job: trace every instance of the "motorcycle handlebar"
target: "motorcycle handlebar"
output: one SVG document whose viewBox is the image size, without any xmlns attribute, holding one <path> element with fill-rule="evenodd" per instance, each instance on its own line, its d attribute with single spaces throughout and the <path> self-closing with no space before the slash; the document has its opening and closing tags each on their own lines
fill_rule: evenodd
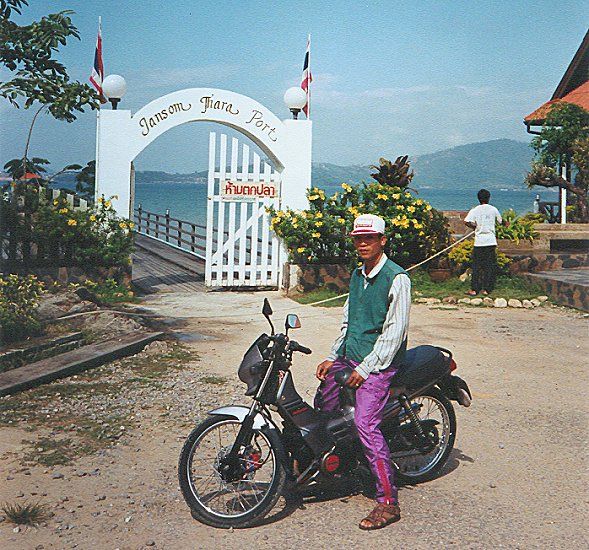
<svg viewBox="0 0 589 550">
<path fill-rule="evenodd" d="M 300 352 L 307 355 L 312 353 L 312 350 L 306 347 L 299 344 L 295 341 L 290 341 L 290 350 Z"/>
</svg>

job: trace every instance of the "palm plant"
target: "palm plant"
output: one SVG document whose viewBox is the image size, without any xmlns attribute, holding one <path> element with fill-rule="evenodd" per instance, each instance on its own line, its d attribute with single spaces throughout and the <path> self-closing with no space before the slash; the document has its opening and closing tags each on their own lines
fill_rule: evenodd
<svg viewBox="0 0 589 550">
<path fill-rule="evenodd" d="M 379 165 L 372 165 L 370 166 L 378 172 L 371 174 L 372 178 L 382 185 L 395 186 L 403 188 L 407 188 L 411 182 L 414 176 L 414 172 L 410 170 L 410 163 L 407 155 L 397 157 L 394 163 L 387 159 L 383 158 L 379 158 Z"/>
</svg>

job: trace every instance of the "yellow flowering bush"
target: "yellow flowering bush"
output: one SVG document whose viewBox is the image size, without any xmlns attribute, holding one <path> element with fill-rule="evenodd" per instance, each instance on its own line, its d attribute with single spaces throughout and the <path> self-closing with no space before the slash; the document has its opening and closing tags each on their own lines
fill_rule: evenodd
<svg viewBox="0 0 589 550">
<path fill-rule="evenodd" d="M 5 275 L 0 277 L 0 344 L 28 337 L 39 332 L 40 328 L 36 313 L 39 298 L 43 290 L 43 284 L 34 276 Z"/>
<path fill-rule="evenodd" d="M 474 246 L 474 240 L 468 238 L 451 249 L 448 254 L 448 259 L 463 271 L 472 266 L 472 257 Z M 500 272 L 507 273 L 507 269 L 512 260 L 503 253 L 498 250 L 496 255 L 497 261 L 497 265 Z"/>
<path fill-rule="evenodd" d="M 39 255 L 49 260 L 59 258 L 66 264 L 94 268 L 122 267 L 128 265 L 133 246 L 133 223 L 117 217 L 110 200 L 99 199 L 94 207 L 84 210 L 73 209 L 62 196 L 55 200 L 40 206 L 35 216 L 32 231 L 32 240 L 38 247 Z"/>
<path fill-rule="evenodd" d="M 356 255 L 349 233 L 352 229 L 354 220 L 359 214 L 369 213 L 381 216 L 386 221 L 387 254 L 400 265 L 407 266 L 417 263 L 432 253 L 449 244 L 450 236 L 447 224 L 442 214 L 434 209 L 425 201 L 416 197 L 405 189 L 394 185 L 373 182 L 365 184 L 341 184 L 341 190 L 328 197 L 321 188 L 313 187 L 307 193 L 309 207 L 302 211 L 270 209 L 271 227 L 283 241 L 288 249 L 293 262 L 301 264 L 347 264 L 351 266 L 356 264 Z"/>
</svg>

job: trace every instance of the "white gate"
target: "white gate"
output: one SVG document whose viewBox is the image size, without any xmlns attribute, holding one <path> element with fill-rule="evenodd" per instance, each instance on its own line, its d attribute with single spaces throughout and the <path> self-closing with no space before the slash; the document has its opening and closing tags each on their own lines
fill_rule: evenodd
<svg viewBox="0 0 589 550">
<path fill-rule="evenodd" d="M 237 138 L 232 138 L 229 152 L 227 135 L 221 133 L 218 140 L 216 132 L 210 132 L 209 155 L 205 281 L 207 286 L 230 286 L 241 287 L 278 286 L 280 245 L 278 239 L 270 229 L 266 208 L 270 206 L 280 208 L 280 191 L 273 197 L 260 198 L 254 197 L 238 200 L 227 200 L 222 195 L 221 186 L 227 181 L 240 184 L 267 182 L 280 190 L 280 173 L 274 170 L 268 163 L 261 160 L 258 154 L 250 152 L 249 146 L 245 144 L 240 145 Z"/>
</svg>

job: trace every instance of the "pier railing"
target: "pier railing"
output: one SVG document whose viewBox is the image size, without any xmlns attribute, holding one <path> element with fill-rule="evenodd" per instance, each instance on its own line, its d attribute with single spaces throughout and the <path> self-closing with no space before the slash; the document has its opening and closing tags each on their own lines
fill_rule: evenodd
<svg viewBox="0 0 589 550">
<path fill-rule="evenodd" d="M 197 223 L 179 219 L 172 216 L 167 208 L 164 214 L 147 211 L 140 205 L 134 211 L 134 220 L 136 224 L 136 231 L 142 234 L 166 243 L 175 248 L 188 252 L 202 260 L 206 260 L 206 226 Z M 248 234 L 245 238 L 248 261 L 251 253 L 252 237 Z M 212 234 L 212 241 L 216 248 L 218 240 L 218 235 L 216 231 Z M 258 246 L 257 256 L 261 259 L 262 253 Z M 230 235 L 229 231 L 224 230 L 224 239 Z M 236 242 L 234 250 L 238 251 L 238 246 Z M 262 239 L 258 238 L 258 243 L 262 244 Z M 269 259 L 271 252 L 269 248 Z"/>
<path fill-rule="evenodd" d="M 134 211 L 134 217 L 137 231 L 143 234 L 164 242 L 172 246 L 186 251 L 202 259 L 205 259 L 206 245 L 206 226 L 180 219 L 171 216 L 168 208 L 164 214 L 152 212 L 144 210 L 140 204 Z"/>
</svg>

